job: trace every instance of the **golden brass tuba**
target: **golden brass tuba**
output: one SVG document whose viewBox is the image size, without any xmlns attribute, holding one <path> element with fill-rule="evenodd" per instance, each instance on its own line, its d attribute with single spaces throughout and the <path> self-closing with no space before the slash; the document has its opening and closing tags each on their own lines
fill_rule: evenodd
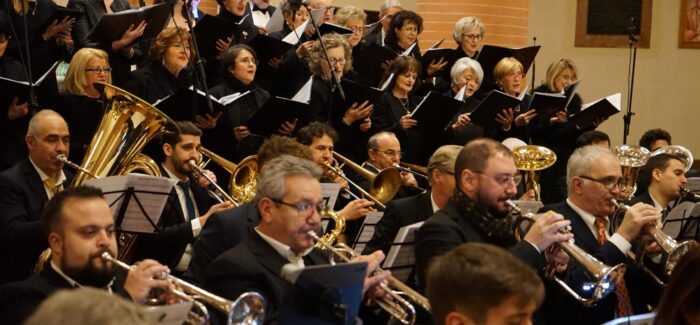
<svg viewBox="0 0 700 325">
<path fill-rule="evenodd" d="M 636 190 L 636 180 L 641 167 L 645 165 L 650 155 L 649 151 L 645 148 L 639 146 L 629 145 L 619 145 L 611 149 L 618 159 L 619 159 L 622 170 L 622 177 L 624 184 L 620 189 L 621 193 L 620 198 L 628 200 L 632 198 Z"/>
<path fill-rule="evenodd" d="M 588 277 L 594 281 L 591 285 L 592 289 L 590 298 L 586 298 L 582 297 L 554 274 L 554 268 L 548 266 L 546 271 L 545 276 L 553 280 L 574 298 L 585 306 L 594 306 L 600 300 L 604 298 L 614 290 L 619 280 L 623 277 L 627 267 L 621 263 L 612 267 L 601 262 L 594 257 L 583 250 L 572 242 L 559 242 L 557 245 L 582 267 L 585 271 Z M 524 222 L 534 223 L 534 216 L 530 213 L 525 213 L 511 200 L 505 201 L 516 213 L 520 215 L 514 224 L 514 228 L 521 231 L 520 224 Z M 560 232 L 568 232 L 569 230 L 561 228 Z M 518 234 L 518 231 L 514 229 L 514 233 Z M 516 237 L 517 240 L 523 240 L 519 237 Z M 524 235 L 524 231 L 519 234 Z"/>
<path fill-rule="evenodd" d="M 229 182 L 229 192 L 231 197 L 236 201 L 237 206 L 250 201 L 255 198 L 258 176 L 258 166 L 256 156 L 252 155 L 245 158 L 236 164 L 201 146 L 199 152 L 204 156 L 213 161 L 232 175 Z"/>
<path fill-rule="evenodd" d="M 527 145 L 525 146 L 517 147 L 512 152 L 514 161 L 517 169 L 525 172 L 525 191 L 533 190 L 535 194 L 535 200 L 541 200 L 541 190 L 538 182 L 539 176 L 536 172 L 550 167 L 555 163 L 557 158 L 555 153 L 546 147 L 533 145 Z"/>
</svg>

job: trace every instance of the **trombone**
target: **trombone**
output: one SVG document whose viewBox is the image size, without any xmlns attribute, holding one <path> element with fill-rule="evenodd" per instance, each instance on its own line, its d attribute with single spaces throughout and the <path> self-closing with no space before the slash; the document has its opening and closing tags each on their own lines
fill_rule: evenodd
<svg viewBox="0 0 700 325">
<path fill-rule="evenodd" d="M 588 276 L 596 282 L 590 284 L 592 290 L 591 298 L 583 298 L 554 274 L 554 268 L 547 267 L 545 276 L 553 280 L 574 298 L 580 302 L 585 306 L 590 307 L 594 306 L 598 301 L 604 298 L 614 290 L 618 282 L 623 276 L 626 270 L 626 266 L 622 263 L 615 266 L 611 267 L 601 262 L 591 255 L 582 250 L 580 247 L 570 242 L 559 242 L 557 245 L 582 267 Z M 520 215 L 513 225 L 520 230 L 519 225 L 524 222 L 534 222 L 534 215 L 531 213 L 525 213 L 511 200 L 505 201 L 514 211 Z M 516 240 L 523 240 L 518 235 Z M 570 231 L 562 229 L 561 233 Z M 513 231 L 517 234 L 519 232 Z"/>
<path fill-rule="evenodd" d="M 415 324 L 416 316 L 416 310 L 412 303 L 416 304 L 425 310 L 431 312 L 429 300 L 394 277 L 390 276 L 387 281 L 389 283 L 380 283 L 380 288 L 389 294 L 394 301 L 383 298 L 375 298 L 374 301 L 394 318 L 403 324 Z M 319 244 L 345 262 L 350 262 L 352 258 L 356 257 L 356 253 L 351 248 L 344 244 L 340 244 L 333 246 L 318 236 L 315 231 L 311 230 L 307 234 Z M 383 272 L 379 267 L 374 273 Z"/>
<path fill-rule="evenodd" d="M 324 167 L 345 180 L 365 197 L 377 204 L 380 208 L 385 209 L 385 204 L 393 198 L 398 191 L 401 184 L 401 176 L 397 170 L 388 168 L 376 174 L 369 171 L 347 158 L 333 151 L 333 156 L 335 161 L 339 161 L 353 170 L 361 176 L 369 181 L 370 185 L 370 190 L 366 191 L 342 173 L 341 169 L 334 166 L 329 162 L 324 163 Z M 359 198 L 353 193 L 348 191 L 355 199 Z"/>
<path fill-rule="evenodd" d="M 164 280 L 169 280 L 172 284 L 181 289 L 172 289 L 171 293 L 184 301 L 191 302 L 199 313 L 194 320 L 196 324 L 209 324 L 210 320 L 210 316 L 206 308 L 200 301 L 200 300 L 214 307 L 227 316 L 227 325 L 236 324 L 262 324 L 265 316 L 265 300 L 258 292 L 246 292 L 242 294 L 234 301 L 223 298 L 213 294 L 167 273 L 157 274 L 157 278 Z M 127 271 L 131 270 L 132 266 L 116 259 L 108 252 L 103 252 L 100 257 L 105 261 L 110 262 Z"/>
<path fill-rule="evenodd" d="M 418 177 L 428 180 L 427 171 L 428 170 L 424 167 L 408 163 L 403 162 L 399 162 L 401 163 L 395 164 L 392 166 L 397 169 L 401 172 L 404 172 L 411 173 Z"/>
<path fill-rule="evenodd" d="M 694 240 L 688 240 L 679 243 L 661 229 L 651 225 L 645 228 L 648 233 L 668 257 L 663 267 L 664 274 L 669 277 L 678 262 L 685 254 L 694 249 L 700 247 L 700 244 Z M 612 198 L 611 202 L 621 211 L 616 211 L 611 219 L 611 232 L 615 232 L 621 223 L 624 216 L 624 212 L 631 207 Z M 633 258 L 639 266 L 655 280 L 660 285 L 665 286 L 664 282 L 660 279 L 650 270 L 643 265 L 643 258 L 644 252 L 642 248 L 641 253 Z"/>
<path fill-rule="evenodd" d="M 203 177 L 208 181 L 209 181 L 210 185 L 214 187 L 216 191 L 222 195 L 226 201 L 232 203 L 235 207 L 239 207 L 241 205 L 225 191 L 205 173 L 203 168 L 198 165 L 194 160 L 188 160 L 188 164 L 193 168 Z M 207 191 L 220 203 L 224 202 L 219 195 L 215 192 L 208 188 Z"/>
</svg>

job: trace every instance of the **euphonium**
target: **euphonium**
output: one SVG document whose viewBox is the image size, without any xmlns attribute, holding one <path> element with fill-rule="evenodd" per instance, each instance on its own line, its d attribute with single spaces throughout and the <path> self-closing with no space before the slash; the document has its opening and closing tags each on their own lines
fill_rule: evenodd
<svg viewBox="0 0 700 325">
<path fill-rule="evenodd" d="M 663 268 L 665 275 L 669 276 L 677 263 L 684 255 L 693 249 L 700 247 L 699 243 L 693 240 L 689 240 L 679 243 L 655 225 L 648 225 L 645 229 L 662 250 L 668 256 Z M 630 207 L 614 199 L 611 201 L 616 207 L 623 211 L 616 211 L 613 216 L 610 222 L 611 228 L 611 232 L 615 232 L 621 224 L 624 217 L 624 211 L 630 208 Z M 654 278 L 658 283 L 663 284 L 663 281 L 643 266 L 643 254 L 639 254 L 634 258 L 638 264 L 647 271 L 648 274 Z"/>
<path fill-rule="evenodd" d="M 365 196 L 383 208 L 385 204 L 395 196 L 401 185 L 401 177 L 398 171 L 393 168 L 388 168 L 383 170 L 376 174 L 369 171 L 347 158 L 333 151 L 333 157 L 353 170 L 361 176 L 370 182 L 369 191 L 365 191 L 358 185 L 338 171 L 332 171 L 342 177 L 352 185 Z M 332 165 L 326 163 L 325 167 L 331 169 Z"/>
<path fill-rule="evenodd" d="M 233 163 L 213 152 L 201 146 L 199 151 L 205 156 L 223 168 L 231 174 L 229 185 L 229 191 L 230 195 L 239 205 L 253 200 L 255 196 L 258 176 L 258 168 L 257 159 L 254 155 L 246 157 L 237 164 Z"/>
<path fill-rule="evenodd" d="M 620 197 L 628 200 L 632 198 L 636 190 L 636 181 L 640 168 L 645 165 L 650 155 L 647 149 L 639 146 L 627 145 L 619 145 L 611 149 L 618 159 L 619 159 L 622 171 L 622 178 L 625 184 L 620 189 L 621 192 Z"/>
<path fill-rule="evenodd" d="M 392 299 L 376 298 L 374 300 L 379 306 L 390 314 L 394 318 L 403 324 L 415 324 L 416 312 L 415 308 L 411 302 L 418 305 L 429 313 L 431 309 L 428 299 L 418 293 L 414 290 L 392 276 L 388 278 L 388 284 L 380 283 L 380 288 L 389 294 Z M 312 238 L 323 247 L 345 262 L 350 262 L 356 255 L 352 249 L 346 245 L 342 244 L 334 246 L 322 239 L 312 230 L 308 232 L 308 236 Z M 374 272 L 383 272 L 380 268 Z"/>
<path fill-rule="evenodd" d="M 559 242 L 557 245 L 582 267 L 585 271 L 589 278 L 593 280 L 591 298 L 584 298 L 572 289 L 562 280 L 555 276 L 552 268 L 545 276 L 553 280 L 572 296 L 585 306 L 593 306 L 600 300 L 604 298 L 614 290 L 619 280 L 623 277 L 627 267 L 622 263 L 612 267 L 601 262 L 594 257 L 583 250 L 572 242 Z M 523 214 L 522 210 L 512 201 L 508 199 L 507 203 L 514 211 L 520 215 L 514 226 L 519 227 L 518 223 L 526 221 L 534 223 L 534 218 L 532 213 Z M 562 229 L 562 233 L 570 231 Z M 523 240 L 518 237 L 517 240 Z"/>
<path fill-rule="evenodd" d="M 525 192 L 533 190 L 535 194 L 535 200 L 539 201 L 541 199 L 540 192 L 541 194 L 540 186 L 538 182 L 538 176 L 537 171 L 548 168 L 554 164 L 557 158 L 555 153 L 549 149 L 545 147 L 533 145 L 527 145 L 525 146 L 517 147 L 512 152 L 514 161 L 517 169 L 525 172 Z"/>
<path fill-rule="evenodd" d="M 200 301 L 202 301 L 215 308 L 227 316 L 227 320 L 226 324 L 262 324 L 264 320 L 266 303 L 263 297 L 257 292 L 246 292 L 240 295 L 235 301 L 231 301 L 213 294 L 178 278 L 166 273 L 158 276 L 159 279 L 170 281 L 177 288 L 170 291 L 173 294 L 184 301 L 192 302 L 197 310 L 199 315 L 193 319 L 196 320 L 195 324 L 209 324 L 210 317 L 206 308 Z M 103 252 L 101 258 L 106 261 L 113 263 L 117 266 L 127 271 L 131 270 L 131 266 L 114 258 L 109 252 Z"/>
<path fill-rule="evenodd" d="M 691 168 L 694 161 L 694 159 L 691 151 L 684 147 L 677 145 L 670 145 L 665 147 L 659 148 L 651 153 L 650 156 L 655 156 L 661 154 L 667 154 L 675 157 L 682 161 L 685 167 L 686 172 Z"/>
</svg>

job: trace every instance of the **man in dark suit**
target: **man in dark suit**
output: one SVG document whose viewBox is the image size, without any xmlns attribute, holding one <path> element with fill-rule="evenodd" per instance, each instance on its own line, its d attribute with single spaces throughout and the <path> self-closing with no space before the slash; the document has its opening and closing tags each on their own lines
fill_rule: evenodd
<svg viewBox="0 0 700 325">
<path fill-rule="evenodd" d="M 561 310 L 566 311 L 566 323 L 578 322 L 582 324 L 599 324 L 618 317 L 647 312 L 646 304 L 650 301 L 643 301 L 642 297 L 648 297 L 644 292 L 655 285 L 642 276 L 633 262 L 626 257 L 633 244 L 645 227 L 660 220 L 660 213 L 648 204 L 638 203 L 626 211 L 622 222 L 614 233 L 610 235 L 609 215 L 617 208 L 612 201 L 621 194 L 620 186 L 623 182 L 620 164 L 618 160 L 609 149 L 597 146 L 585 146 L 576 150 L 569 159 L 567 166 L 568 197 L 566 201 L 542 208 L 542 211 L 553 211 L 565 216 L 571 223 L 571 232 L 574 236 L 576 245 L 610 267 L 624 262 L 628 266 L 623 282 L 618 282 L 615 293 L 609 295 L 592 308 L 586 307 L 572 299 L 563 299 Z M 566 279 L 571 287 L 582 292 L 583 284 L 590 281 L 581 266 L 573 262 Z M 655 245 L 648 245 L 648 241 L 641 241 L 638 245 L 644 245 L 648 253 L 656 252 Z M 591 293 L 578 292 L 584 297 Z"/>
<path fill-rule="evenodd" d="M 151 235 L 140 235 L 134 254 L 134 260 L 140 260 L 146 258 L 151 258 L 169 266 L 178 276 L 185 271 L 191 259 L 191 245 L 209 218 L 213 213 L 234 207 L 230 201 L 216 204 L 216 200 L 204 189 L 211 184 L 196 171 L 188 162 L 198 160 L 201 141 L 202 131 L 190 121 L 177 122 L 180 133 L 165 133 L 162 138 L 162 148 L 166 159 L 161 166 L 161 175 L 179 182 L 173 187 L 158 224 L 158 232 Z M 210 178 L 215 181 L 215 176 L 210 171 L 205 171 Z"/>
<path fill-rule="evenodd" d="M 291 156 L 285 155 L 268 162 L 259 179 L 257 189 L 257 205 L 261 219 L 260 223 L 254 230 L 252 234 L 238 245 L 219 256 L 210 266 L 203 288 L 228 299 L 235 299 L 244 292 L 253 291 L 260 293 L 267 301 L 265 323 L 275 322 L 282 306 L 285 290 L 289 285 L 282 275 L 282 267 L 286 264 L 291 264 L 297 268 L 328 263 L 327 254 L 314 249 L 314 240 L 307 235 L 309 231 L 320 232 L 320 217 L 318 212 L 323 208 L 323 201 L 319 179 L 321 171 L 310 161 Z M 373 270 L 383 258 L 381 251 L 365 257 L 364 261 L 370 262 L 369 269 Z M 366 288 L 376 285 L 379 278 L 386 276 L 367 277 Z M 316 297 L 305 297 L 302 299 L 313 299 Z"/>
<path fill-rule="evenodd" d="M 166 280 L 158 280 L 153 278 L 159 273 L 168 271 L 166 267 L 152 260 L 144 260 L 134 266 L 128 273 L 115 265 L 102 259 L 101 255 L 106 252 L 113 256 L 117 256 L 117 247 L 113 217 L 110 208 L 99 189 L 85 186 L 67 189 L 53 197 L 48 203 L 42 218 L 42 225 L 52 251 L 51 259 L 45 266 L 42 272 L 20 282 L 8 284 L 0 288 L 0 317 L 5 324 L 19 324 L 35 310 L 43 300 L 59 289 L 69 289 L 86 286 L 104 289 L 138 303 L 143 303 L 152 288 L 168 289 L 170 282 Z"/>
<path fill-rule="evenodd" d="M 427 169 L 431 190 L 419 195 L 395 200 L 389 202 L 383 216 L 375 227 L 373 238 L 365 245 L 364 253 L 380 250 L 387 254 L 400 228 L 419 222 L 424 221 L 446 205 L 448 200 L 452 196 L 455 187 L 454 176 L 454 167 L 457 156 L 462 147 L 455 145 L 441 146 L 431 157 Z"/>
<path fill-rule="evenodd" d="M 237 208 L 228 210 L 213 214 L 202 229 L 198 238 L 193 245 L 192 258 L 185 277 L 197 283 L 203 283 L 206 277 L 207 270 L 212 261 L 225 251 L 236 246 L 251 234 L 260 221 L 260 216 L 257 210 L 257 199 L 244 204 Z M 257 154 L 257 160 L 260 171 L 264 168 L 268 161 L 282 154 L 287 154 L 310 160 L 312 159 L 307 147 L 288 137 L 274 136 L 263 143 Z"/>
<path fill-rule="evenodd" d="M 506 201 L 516 195 L 521 176 L 515 166 L 511 151 L 500 143 L 490 139 L 482 138 L 471 141 L 460 151 L 455 164 L 455 180 L 457 188 L 445 207 L 426 221 L 416 234 L 416 266 L 419 288 L 425 288 L 425 272 L 432 259 L 466 242 L 484 242 L 507 248 L 515 255 L 535 270 L 539 271 L 547 262 L 556 263 L 558 271 L 564 271 L 569 257 L 560 252 L 544 253 L 551 244 L 572 239 L 570 234 L 563 234 L 558 231 L 569 224 L 562 216 L 554 213 L 548 213 L 538 218 L 521 241 L 516 241 L 508 215 L 509 207 Z"/>
<path fill-rule="evenodd" d="M 44 205 L 54 194 L 69 186 L 73 176 L 68 172 L 63 171 L 64 164 L 55 158 L 59 155 L 69 156 L 69 130 L 67 124 L 59 114 L 51 110 L 42 110 L 31 119 L 25 139 L 29 153 L 28 157 L 0 174 L 0 258 L 5 264 L 0 270 L 0 284 L 21 280 L 28 277 L 41 252 L 48 247 L 45 237 L 42 232 L 39 219 Z"/>
<path fill-rule="evenodd" d="M 260 32 L 266 34 L 268 32 L 265 28 L 269 21 L 272 16 L 277 9 L 275 6 L 270 5 L 269 0 L 250 0 L 247 8 L 246 13 L 251 15 L 248 17 L 255 26 L 257 26 Z"/>
<path fill-rule="evenodd" d="M 676 201 L 680 196 L 680 189 L 687 186 L 687 179 L 685 175 L 685 165 L 679 158 L 668 154 L 660 154 L 649 158 L 646 163 L 641 169 L 639 175 L 639 185 L 646 187 L 646 193 L 635 197 L 630 201 L 633 204 L 640 202 L 654 206 L 654 208 L 665 216 L 668 211 L 670 203 Z"/>
</svg>

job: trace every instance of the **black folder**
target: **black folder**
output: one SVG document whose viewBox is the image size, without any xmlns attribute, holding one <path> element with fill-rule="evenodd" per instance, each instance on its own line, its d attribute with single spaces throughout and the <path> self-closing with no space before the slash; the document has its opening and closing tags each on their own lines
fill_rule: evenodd
<svg viewBox="0 0 700 325">
<path fill-rule="evenodd" d="M 256 54 L 261 65 L 266 65 L 269 60 L 273 58 L 278 58 L 286 54 L 288 50 L 292 48 L 293 45 L 278 39 L 272 38 L 266 35 L 262 34 L 258 34 L 247 44 L 255 50 Z"/>
<path fill-rule="evenodd" d="M 580 80 L 578 80 L 565 88 L 563 93 L 550 93 L 534 92 L 531 100 L 528 109 L 533 108 L 537 111 L 537 118 L 541 120 L 547 120 L 558 111 L 566 111 L 578 87 Z"/>
<path fill-rule="evenodd" d="M 486 97 L 471 113 L 469 117 L 472 123 L 481 126 L 485 129 L 492 130 L 498 126 L 498 122 L 495 121 L 496 115 L 506 108 L 515 108 L 520 104 L 521 100 L 517 97 L 511 96 L 500 91 L 492 90 Z"/>
<path fill-rule="evenodd" d="M 59 6 L 57 10 L 53 13 L 51 17 L 44 22 L 39 29 L 40 31 L 44 31 L 55 21 L 60 22 L 67 17 L 76 19 L 82 16 L 84 14 L 80 10 L 64 8 Z"/>
<path fill-rule="evenodd" d="M 87 38 L 93 41 L 102 42 L 111 42 L 120 39 L 124 33 L 129 29 L 130 25 L 137 26 L 141 21 L 145 21 L 147 24 L 143 34 L 136 39 L 134 43 L 144 40 L 155 38 L 165 27 L 170 16 L 170 9 L 169 5 L 164 3 L 154 5 L 146 6 L 136 9 L 132 9 L 103 15 L 98 22 L 89 33 Z"/>
<path fill-rule="evenodd" d="M 370 43 L 359 53 L 359 59 L 353 62 L 354 69 L 359 73 L 376 85 L 380 83 L 385 71 L 380 66 L 385 62 L 394 60 L 398 55 L 391 50 L 375 43 Z"/>
<path fill-rule="evenodd" d="M 359 105 L 368 100 L 370 104 L 376 103 L 382 95 L 383 90 L 378 88 L 366 86 L 344 78 L 341 81 L 341 85 L 344 91 L 346 99 L 344 107 L 349 107 L 356 102 Z"/>
<path fill-rule="evenodd" d="M 335 33 L 346 36 L 352 34 L 353 32 L 352 30 L 343 26 L 337 25 L 332 23 L 326 22 L 319 26 L 319 31 L 322 36 L 331 33 Z M 318 39 L 318 33 L 314 33 L 311 38 L 313 40 Z"/>
<path fill-rule="evenodd" d="M 225 40 L 229 37 L 233 36 L 240 27 L 240 25 L 232 24 L 218 17 L 210 15 L 205 15 L 197 24 L 194 28 L 194 31 L 201 59 L 212 59 L 216 57 L 219 52 L 216 48 L 216 44 L 217 40 L 221 39 Z"/>
<path fill-rule="evenodd" d="M 28 101 L 31 87 L 29 81 L 22 81 L 1 77 L 0 78 L 0 98 L 11 98 L 18 97 L 18 103 L 24 103 Z M 54 74 L 59 62 L 55 62 L 43 75 L 34 82 L 33 87 L 36 89 L 41 86 L 44 80 L 50 75 Z"/>
<path fill-rule="evenodd" d="M 595 120 L 599 118 L 606 118 L 620 112 L 621 93 L 617 93 L 612 95 L 587 104 L 583 106 L 580 112 L 569 117 L 568 121 L 581 129 L 587 128 L 592 125 Z"/>
<path fill-rule="evenodd" d="M 540 48 L 539 45 L 520 48 L 509 48 L 490 45 L 484 45 L 479 53 L 476 60 L 480 63 L 484 73 L 484 79 L 481 85 L 490 85 L 495 83 L 493 75 L 494 69 L 497 63 L 504 58 L 508 57 L 512 57 L 518 60 L 523 66 L 523 74 L 527 73 Z"/>
<path fill-rule="evenodd" d="M 285 98 L 275 96 L 269 98 L 253 115 L 248 121 L 246 125 L 251 133 L 257 135 L 265 137 L 275 134 L 283 123 L 288 121 L 292 121 L 299 118 L 309 110 L 309 104 Z M 252 92 L 245 96 L 253 96 Z"/>
<path fill-rule="evenodd" d="M 172 120 L 183 120 L 194 121 L 195 114 L 204 116 L 209 113 L 209 109 L 205 93 L 197 88 L 196 92 L 192 86 L 188 88 L 183 88 L 171 95 L 154 103 L 154 106 L 169 116 Z M 224 110 L 224 105 L 217 99 L 210 95 L 214 112 L 213 116 Z"/>
<path fill-rule="evenodd" d="M 417 120 L 417 124 L 413 129 L 426 135 L 433 135 L 444 130 L 460 108 L 464 103 L 451 97 L 432 91 L 418 104 L 418 105 L 411 114 L 412 118 Z"/>
<path fill-rule="evenodd" d="M 445 69 L 449 70 L 452 66 L 456 60 L 454 54 L 455 50 L 448 48 L 429 48 L 422 56 L 421 61 L 424 70 L 427 69 L 427 66 L 434 61 L 437 63 L 442 58 L 448 62 Z"/>
</svg>

